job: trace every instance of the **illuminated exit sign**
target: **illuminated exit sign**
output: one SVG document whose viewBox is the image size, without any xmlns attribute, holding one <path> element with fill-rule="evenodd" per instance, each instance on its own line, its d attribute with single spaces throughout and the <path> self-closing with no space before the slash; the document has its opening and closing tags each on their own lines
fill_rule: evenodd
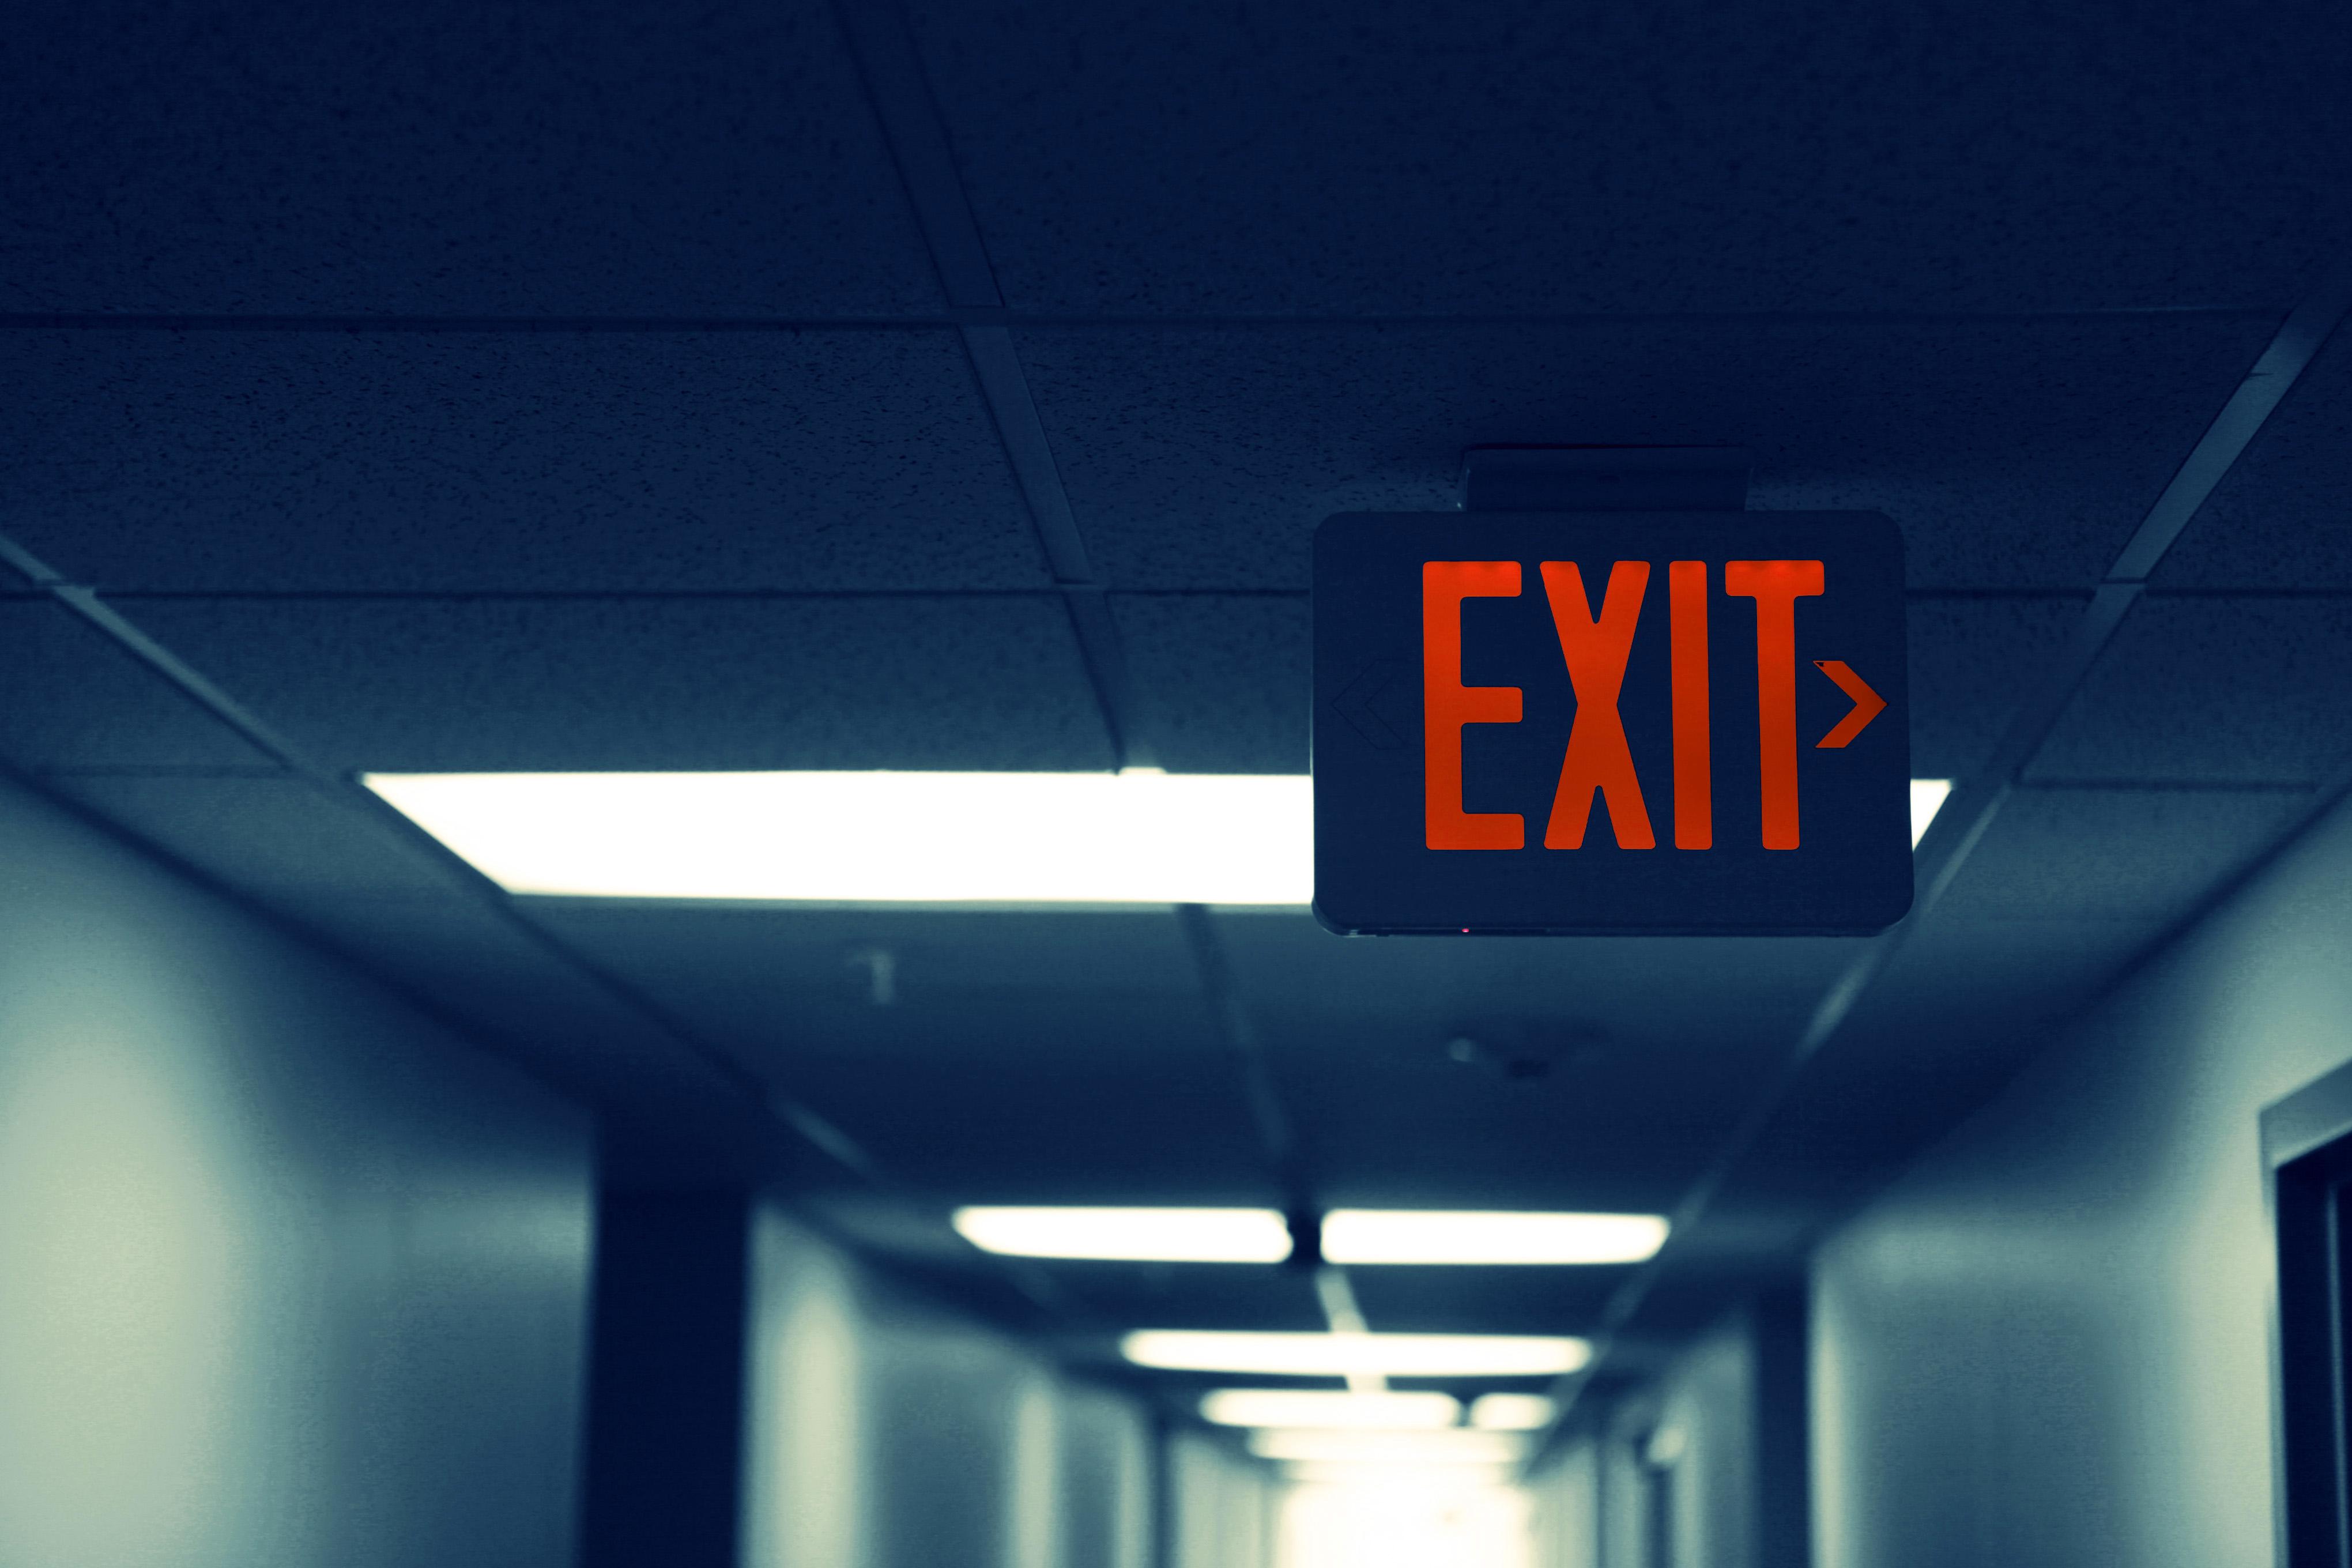
<svg viewBox="0 0 2352 1568">
<path fill-rule="evenodd" d="M 1316 911 L 1342 932 L 1854 933 L 1883 930 L 1912 901 L 1903 545 L 1894 523 L 1877 513 L 1464 513 L 1335 515 L 1317 531 L 1314 567 Z"/>
</svg>

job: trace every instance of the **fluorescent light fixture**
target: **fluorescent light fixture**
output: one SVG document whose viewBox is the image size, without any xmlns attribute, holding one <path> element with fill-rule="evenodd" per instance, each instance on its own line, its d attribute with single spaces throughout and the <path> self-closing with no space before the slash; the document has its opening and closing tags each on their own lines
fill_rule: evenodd
<svg viewBox="0 0 2352 1568">
<path fill-rule="evenodd" d="M 1335 1209 L 1323 1217 L 1321 1237 L 1324 1258 L 1335 1264 L 1548 1265 L 1620 1264 L 1642 1261 L 1654 1255 L 1666 1238 L 1669 1223 L 1662 1216 L 1645 1215 Z"/>
<path fill-rule="evenodd" d="M 1290 1255 L 1293 1242 L 1284 1215 L 1266 1209 L 969 1206 L 955 1210 L 950 1223 L 971 1244 L 991 1253 L 1052 1258 L 1178 1262 L 1279 1263 Z"/>
<path fill-rule="evenodd" d="M 1500 1393 L 1483 1395 L 1473 1402 L 1469 1413 L 1469 1425 L 1475 1428 L 1491 1431 L 1535 1431 L 1549 1426 L 1556 1413 L 1553 1400 L 1538 1394 Z"/>
<path fill-rule="evenodd" d="M 1953 788 L 1953 781 L 1945 779 L 1912 779 L 1910 783 L 1910 808 L 1912 846 L 1916 849 Z"/>
<path fill-rule="evenodd" d="M 1350 1373 L 1408 1376 L 1544 1376 L 1578 1371 L 1590 1360 L 1590 1344 L 1581 1339 L 1522 1336 L 1144 1330 L 1124 1336 L 1121 1352 L 1134 1364 L 1160 1369 L 1281 1375 L 1341 1377 Z"/>
<path fill-rule="evenodd" d="M 365 774 L 366 785 L 510 893 L 553 896 L 759 900 L 1306 905 L 1313 893 L 1311 784 L 1307 776 L 1171 774 L 1133 769 L 1118 773 L 862 772 Z"/>
<path fill-rule="evenodd" d="M 1359 1393 L 1321 1390 L 1272 1389 L 1223 1389 L 1204 1396 L 1199 1407 L 1203 1419 L 1214 1425 L 1265 1428 L 1311 1429 L 1430 1429 L 1453 1427 L 1460 1416 L 1460 1402 L 1444 1393 Z"/>
<path fill-rule="evenodd" d="M 1381 1464 L 1507 1464 L 1523 1458 L 1527 1440 L 1517 1433 L 1469 1431 L 1416 1432 L 1297 1430 L 1255 1432 L 1248 1440 L 1249 1451 L 1264 1458 L 1309 1463 Z"/>
<path fill-rule="evenodd" d="M 1481 1465 L 1456 1463 L 1433 1468 L 1405 1463 L 1289 1462 L 1282 1466 L 1284 1479 L 1299 1487 L 1344 1489 L 1342 1500 L 1350 1518 L 1361 1519 L 1368 1499 L 1381 1506 L 1423 1499 L 1473 1498 L 1509 1483 L 1513 1462 Z M 1421 1568 L 1431 1559 L 1404 1553 L 1382 1558 L 1360 1553 L 1341 1559 L 1316 1558 L 1318 1564 L 1342 1561 L 1349 1568 L 1362 1568 L 1382 1560 L 1392 1568 Z"/>
</svg>

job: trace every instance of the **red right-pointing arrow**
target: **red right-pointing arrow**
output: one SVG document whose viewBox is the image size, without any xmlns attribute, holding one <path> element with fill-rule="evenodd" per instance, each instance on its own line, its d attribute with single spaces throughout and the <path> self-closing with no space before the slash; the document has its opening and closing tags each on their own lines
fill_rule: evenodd
<svg viewBox="0 0 2352 1568">
<path fill-rule="evenodd" d="M 1831 678 L 1853 702 L 1855 707 L 1818 743 L 1816 749 L 1842 749 L 1850 743 L 1885 707 L 1885 700 L 1841 660 L 1815 660 L 1816 666 Z"/>
</svg>

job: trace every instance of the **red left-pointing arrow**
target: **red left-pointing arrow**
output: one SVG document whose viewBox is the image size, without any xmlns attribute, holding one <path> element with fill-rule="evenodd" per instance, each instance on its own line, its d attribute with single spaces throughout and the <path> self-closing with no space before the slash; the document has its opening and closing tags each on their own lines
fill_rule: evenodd
<svg viewBox="0 0 2352 1568">
<path fill-rule="evenodd" d="M 1886 706 L 1885 700 L 1841 660 L 1815 660 L 1816 666 L 1831 678 L 1853 702 L 1855 707 L 1825 736 L 1817 742 L 1817 749 L 1842 749 L 1851 742 Z"/>
</svg>

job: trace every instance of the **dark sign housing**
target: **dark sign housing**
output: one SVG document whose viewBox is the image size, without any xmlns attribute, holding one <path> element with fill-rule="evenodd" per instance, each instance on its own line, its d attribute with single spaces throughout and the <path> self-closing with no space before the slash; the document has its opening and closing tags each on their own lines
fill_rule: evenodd
<svg viewBox="0 0 2352 1568">
<path fill-rule="evenodd" d="M 1314 562 L 1316 911 L 1340 932 L 1856 933 L 1882 930 L 1906 912 L 1912 898 L 1903 556 L 1899 531 L 1878 513 L 1527 513 L 1339 514 L 1318 529 Z"/>
</svg>

